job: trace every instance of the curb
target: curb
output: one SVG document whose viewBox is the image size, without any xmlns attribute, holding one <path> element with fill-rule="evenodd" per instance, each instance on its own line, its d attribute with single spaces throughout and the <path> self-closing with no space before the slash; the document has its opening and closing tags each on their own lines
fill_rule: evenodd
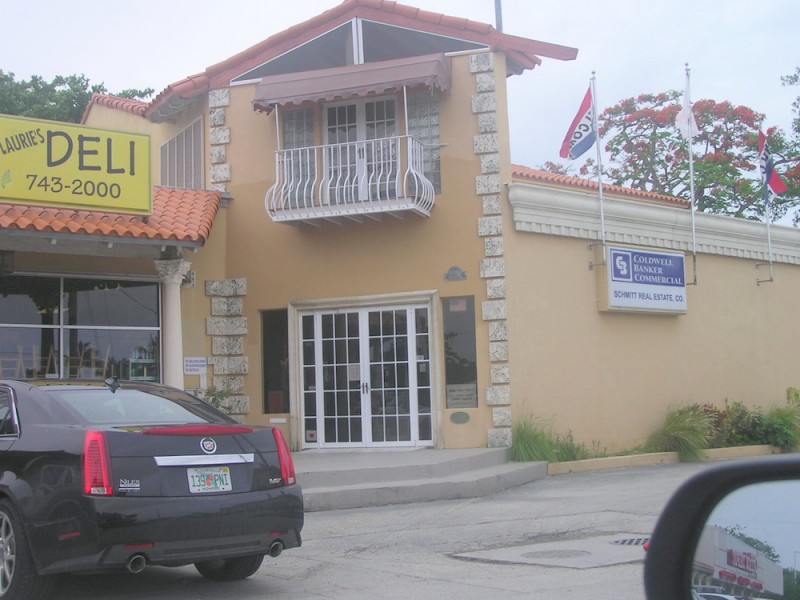
<svg viewBox="0 0 800 600">
<path fill-rule="evenodd" d="M 548 476 L 640 466 L 650 466 L 664 464 L 673 464 L 681 462 L 677 452 L 661 452 L 588 459 L 576 461 L 568 461 L 548 464 Z M 769 445 L 746 446 L 712 449 L 707 449 L 701 453 L 701 461 L 703 462 L 769 455 L 783 453 L 782 449 Z"/>
</svg>

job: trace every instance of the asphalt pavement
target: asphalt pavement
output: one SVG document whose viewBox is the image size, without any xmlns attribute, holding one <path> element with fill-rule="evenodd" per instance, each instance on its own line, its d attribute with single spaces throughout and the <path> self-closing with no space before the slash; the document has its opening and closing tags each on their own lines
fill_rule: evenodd
<svg viewBox="0 0 800 600">
<path fill-rule="evenodd" d="M 137 575 L 65 576 L 59 586 L 58 600 L 127 599 L 173 600 L 233 598 L 244 600 L 268 598 L 315 599 L 380 599 L 485 600 L 489 598 L 534 598 L 568 600 L 641 600 L 644 596 L 642 578 L 644 554 L 643 546 L 668 498 L 681 483 L 710 464 L 671 464 L 552 476 L 481 498 L 443 501 L 307 513 L 302 548 L 287 551 L 275 559 L 267 559 L 255 576 L 240 582 L 218 583 L 204 581 L 191 566 L 174 569 L 152 567 Z"/>
</svg>

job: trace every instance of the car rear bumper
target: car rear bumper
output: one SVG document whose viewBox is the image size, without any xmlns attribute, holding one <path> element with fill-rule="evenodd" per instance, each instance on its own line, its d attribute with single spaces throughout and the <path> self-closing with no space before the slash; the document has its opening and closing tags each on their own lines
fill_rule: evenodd
<svg viewBox="0 0 800 600">
<path fill-rule="evenodd" d="M 147 564 L 174 566 L 205 560 L 269 553 L 277 541 L 280 550 L 301 546 L 301 532 L 304 520 L 302 494 L 299 485 L 243 494 L 223 494 L 198 497 L 145 498 L 133 496 L 89 499 L 90 513 L 81 518 L 43 524 L 34 528 L 38 549 L 37 564 L 41 574 L 125 568 L 132 556 L 143 555 Z M 66 535 L 67 528 L 77 530 Z"/>
</svg>

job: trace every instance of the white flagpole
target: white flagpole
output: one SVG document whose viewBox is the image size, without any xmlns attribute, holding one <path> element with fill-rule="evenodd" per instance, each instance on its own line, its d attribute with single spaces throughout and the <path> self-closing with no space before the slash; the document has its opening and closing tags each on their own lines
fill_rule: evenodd
<svg viewBox="0 0 800 600">
<path fill-rule="evenodd" d="M 687 143 L 689 162 L 690 184 L 691 212 L 692 245 L 693 261 L 693 285 L 697 285 L 697 247 L 695 218 L 696 206 L 694 179 L 693 156 L 692 144 L 695 133 L 693 125 L 694 121 L 692 109 L 690 90 L 690 70 L 687 62 L 685 65 L 685 85 L 684 108 L 687 112 Z"/>
<path fill-rule="evenodd" d="M 590 79 L 592 92 L 591 97 L 592 125 L 594 130 L 597 161 L 597 173 L 599 188 L 600 216 L 601 228 L 601 241 L 603 248 L 603 259 L 605 262 L 606 231 L 605 226 L 603 185 L 602 178 L 603 171 L 600 144 L 600 139 L 596 108 L 596 80 L 595 73 L 593 70 L 591 80 Z"/>
</svg>

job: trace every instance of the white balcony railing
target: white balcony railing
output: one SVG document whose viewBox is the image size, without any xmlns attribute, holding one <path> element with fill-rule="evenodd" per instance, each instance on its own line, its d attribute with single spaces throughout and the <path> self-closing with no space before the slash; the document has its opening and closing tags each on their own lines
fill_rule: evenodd
<svg viewBox="0 0 800 600">
<path fill-rule="evenodd" d="M 356 218 L 360 215 L 373 215 L 411 211 L 428 217 L 434 203 L 435 192 L 432 184 L 425 176 L 423 170 L 423 145 L 409 135 L 388 138 L 276 151 L 276 180 L 265 196 L 265 208 L 273 221 L 312 221 L 318 219 Z"/>
</svg>

